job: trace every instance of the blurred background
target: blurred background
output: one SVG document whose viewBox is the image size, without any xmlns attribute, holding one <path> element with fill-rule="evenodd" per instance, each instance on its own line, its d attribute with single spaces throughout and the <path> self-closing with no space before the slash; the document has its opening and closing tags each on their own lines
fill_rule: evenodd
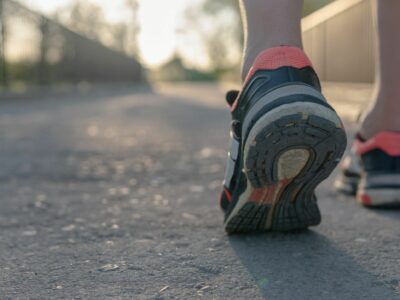
<svg viewBox="0 0 400 300">
<path fill-rule="evenodd" d="M 318 191 L 324 219 L 323 225 L 300 236 L 227 238 L 221 227 L 222 217 L 217 203 L 225 168 L 231 116 L 223 100 L 226 90 L 240 86 L 239 74 L 243 36 L 237 0 L 0 0 L 0 263 L 0 299 L 193 299 L 260 299 L 259 291 L 269 299 L 295 298 L 309 299 L 324 295 L 325 299 L 358 299 L 361 291 L 371 299 L 393 299 L 391 292 L 399 290 L 399 215 L 361 209 L 354 200 L 337 194 L 332 190 L 335 173 Z M 325 96 L 343 118 L 350 140 L 358 128 L 354 120 L 370 99 L 374 74 L 374 33 L 369 0 L 305 0 L 302 23 L 304 47 L 321 79 Z M 289 275 L 281 261 L 292 269 Z M 295 284 L 288 290 L 287 281 Z"/>
<path fill-rule="evenodd" d="M 86 1 L 70 0 L 0 0 L 1 29 L 0 34 L 0 89 L 22 90 L 30 86 L 75 84 L 95 82 L 139 82 L 148 80 L 155 81 L 211 81 L 224 79 L 238 80 L 243 37 L 237 0 L 176 0 L 172 1 L 154 0 L 90 0 Z M 305 0 L 304 15 L 305 17 L 333 0 Z"/>
</svg>

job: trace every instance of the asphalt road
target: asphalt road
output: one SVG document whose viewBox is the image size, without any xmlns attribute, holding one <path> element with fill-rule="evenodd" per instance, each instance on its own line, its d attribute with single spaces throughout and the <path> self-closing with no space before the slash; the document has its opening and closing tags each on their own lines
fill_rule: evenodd
<svg viewBox="0 0 400 300">
<path fill-rule="evenodd" d="M 227 236 L 222 229 L 222 217 L 217 204 L 224 168 L 230 115 L 224 106 L 221 92 L 213 85 L 187 85 L 178 87 L 161 87 L 157 93 L 141 88 L 106 89 L 52 96 L 0 101 L 0 299 L 320 299 L 400 299 L 400 211 L 371 210 L 360 207 L 353 199 L 336 194 L 332 187 L 333 176 L 319 188 L 318 195 L 324 221 L 320 226 L 299 234 L 272 234 Z M 327 86 L 339 110 L 354 110 L 349 98 L 368 94 L 369 88 L 362 87 L 355 92 L 335 86 Z"/>
</svg>

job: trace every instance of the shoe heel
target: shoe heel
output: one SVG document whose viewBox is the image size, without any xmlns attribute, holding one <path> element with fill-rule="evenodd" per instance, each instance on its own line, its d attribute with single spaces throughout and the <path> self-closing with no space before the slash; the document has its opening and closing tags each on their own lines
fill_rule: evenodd
<svg viewBox="0 0 400 300">
<path fill-rule="evenodd" d="M 253 188 L 277 189 L 272 199 L 260 199 L 270 201 L 270 210 L 266 225 L 268 229 L 276 231 L 287 231 L 306 228 L 320 223 L 321 218 L 314 191 L 317 186 L 330 175 L 339 162 L 345 150 L 347 142 L 345 132 L 339 119 L 335 112 L 319 105 L 304 103 L 295 103 L 284 108 L 288 113 L 272 122 L 268 121 L 268 116 L 259 120 L 253 128 L 245 147 L 245 170 L 248 179 Z M 271 110 L 270 117 L 275 113 Z"/>
<path fill-rule="evenodd" d="M 249 134 L 244 147 L 244 171 L 247 177 L 247 191 L 241 195 L 235 216 L 227 222 L 226 230 L 234 232 L 255 230 L 280 231 L 292 231 L 306 228 L 320 223 L 321 217 L 314 191 L 318 184 L 329 176 L 339 162 L 346 148 L 346 135 L 341 122 L 336 113 L 328 108 L 312 103 L 301 102 L 282 106 L 269 112 L 256 121 Z"/>
</svg>

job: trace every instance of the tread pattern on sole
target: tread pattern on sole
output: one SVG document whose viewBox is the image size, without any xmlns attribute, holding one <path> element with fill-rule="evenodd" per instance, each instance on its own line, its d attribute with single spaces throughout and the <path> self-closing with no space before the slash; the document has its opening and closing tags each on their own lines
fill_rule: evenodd
<svg viewBox="0 0 400 300">
<path fill-rule="evenodd" d="M 311 155 L 305 166 L 280 193 L 277 200 L 272 204 L 263 204 L 247 202 L 226 225 L 227 232 L 270 231 L 287 231 L 300 230 L 320 223 L 321 217 L 314 191 L 318 184 L 328 177 L 337 165 L 345 150 L 347 141 L 345 132 L 343 128 L 337 128 L 334 123 L 318 116 L 297 113 L 290 115 L 284 116 L 260 130 L 253 141 L 248 141 L 250 145 L 245 163 L 245 173 L 253 188 L 258 189 L 263 188 L 267 189 L 279 183 L 277 168 L 277 162 L 281 154 L 292 149 L 307 149 Z"/>
<path fill-rule="evenodd" d="M 226 231 L 230 233 L 239 232 L 246 233 L 244 232 L 263 231 L 264 225 L 270 210 L 270 206 L 266 205 L 259 205 L 255 203 L 248 202 L 242 207 L 240 211 L 226 226 Z"/>
</svg>

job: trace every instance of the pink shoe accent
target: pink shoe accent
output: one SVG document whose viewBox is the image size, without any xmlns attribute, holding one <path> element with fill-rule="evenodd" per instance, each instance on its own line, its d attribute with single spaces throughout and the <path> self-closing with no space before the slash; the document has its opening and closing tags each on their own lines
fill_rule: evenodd
<svg viewBox="0 0 400 300">
<path fill-rule="evenodd" d="M 231 197 L 232 199 L 231 193 L 225 188 L 224 187 L 224 192 L 229 202 L 231 202 Z"/>
<path fill-rule="evenodd" d="M 246 77 L 245 81 L 243 85 L 245 85 L 255 73 L 259 70 L 273 70 L 277 69 L 281 67 L 292 67 L 296 68 L 313 67 L 311 62 L 306 55 L 302 49 L 296 47 L 286 46 L 276 47 L 267 49 L 260 53 L 255 60 L 253 65 L 249 71 Z M 237 105 L 238 100 L 240 97 L 241 92 L 237 97 L 231 108 L 231 111 L 234 111 Z"/>
<path fill-rule="evenodd" d="M 387 154 L 391 156 L 400 156 L 400 132 L 394 132 L 384 131 L 386 132 L 381 132 L 376 135 L 370 139 L 366 141 L 362 141 L 358 138 L 355 142 L 355 147 L 358 154 L 362 155 L 366 153 L 375 149 L 381 150 Z"/>
<path fill-rule="evenodd" d="M 362 205 L 370 206 L 372 203 L 372 201 L 370 197 L 366 194 L 360 194 L 358 197 L 360 203 L 364 204 Z"/>
<path fill-rule="evenodd" d="M 285 66 L 297 68 L 312 67 L 312 64 L 302 49 L 296 47 L 284 46 L 267 49 L 259 54 L 256 59 L 252 67 L 246 77 L 245 83 L 252 77 L 257 70 L 274 70 Z"/>
<path fill-rule="evenodd" d="M 251 194 L 248 201 L 251 202 L 255 203 L 259 205 L 266 205 L 264 204 L 272 205 L 281 191 L 287 187 L 292 180 L 290 179 L 282 179 L 279 183 L 263 188 L 254 189 Z"/>
</svg>

